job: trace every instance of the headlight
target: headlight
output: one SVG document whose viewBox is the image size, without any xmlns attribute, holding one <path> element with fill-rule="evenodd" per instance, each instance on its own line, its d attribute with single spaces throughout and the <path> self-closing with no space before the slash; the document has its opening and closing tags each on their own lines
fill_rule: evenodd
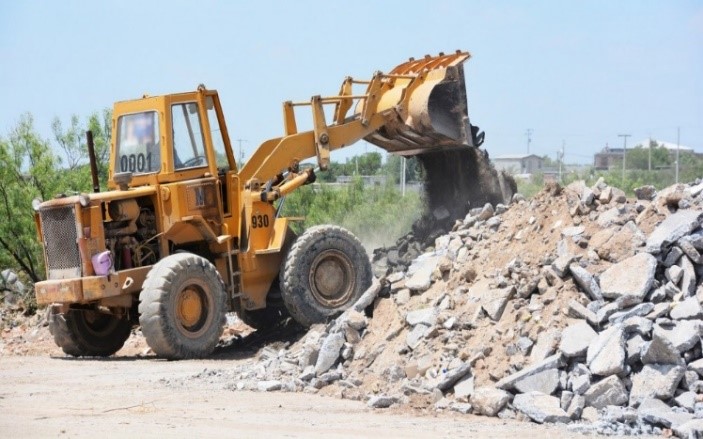
<svg viewBox="0 0 703 439">
<path fill-rule="evenodd" d="M 42 202 L 43 201 L 39 198 L 35 198 L 32 202 L 32 208 L 36 211 L 38 212 L 40 206 Z"/>
<path fill-rule="evenodd" d="M 88 207 L 90 204 L 90 196 L 87 194 L 80 194 L 79 197 L 79 203 L 84 207 Z"/>
</svg>

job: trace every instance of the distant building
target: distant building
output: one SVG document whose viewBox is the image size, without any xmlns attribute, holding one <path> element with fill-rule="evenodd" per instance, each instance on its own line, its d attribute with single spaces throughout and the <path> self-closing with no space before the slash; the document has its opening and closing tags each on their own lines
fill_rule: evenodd
<svg viewBox="0 0 703 439">
<path fill-rule="evenodd" d="M 594 155 L 594 170 L 607 170 L 617 166 L 621 166 L 623 157 L 623 148 L 610 148 L 607 144 L 604 149 Z M 666 148 L 672 156 L 676 154 L 676 150 L 678 149 L 680 153 L 694 153 L 693 148 L 682 145 L 676 145 L 675 143 L 659 141 L 652 139 L 658 146 Z M 645 139 L 634 144 L 633 148 L 644 148 L 648 147 L 650 143 L 650 139 Z"/>
<path fill-rule="evenodd" d="M 362 175 L 360 177 L 365 185 L 371 185 L 382 186 L 386 184 L 387 176 L 385 175 Z M 353 176 L 338 176 L 336 179 L 336 183 L 341 184 L 351 184 L 355 177 Z"/>
<path fill-rule="evenodd" d="M 528 155 L 504 155 L 491 158 L 493 163 L 498 170 L 502 170 L 511 174 L 532 174 L 542 171 L 544 159 L 534 154 Z"/>
<path fill-rule="evenodd" d="M 611 148 L 607 146 L 600 152 L 595 154 L 594 157 L 594 170 L 607 170 L 619 163 L 622 164 L 623 154 L 623 148 Z"/>
</svg>

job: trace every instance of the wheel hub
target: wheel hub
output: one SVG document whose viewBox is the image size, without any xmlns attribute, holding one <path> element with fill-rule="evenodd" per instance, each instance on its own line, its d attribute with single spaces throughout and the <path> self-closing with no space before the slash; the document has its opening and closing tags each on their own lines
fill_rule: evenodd
<svg viewBox="0 0 703 439">
<path fill-rule="evenodd" d="M 189 328 L 197 324 L 201 319 L 203 308 L 201 297 L 198 291 L 193 288 L 189 287 L 181 292 L 178 299 L 177 310 L 179 319 L 184 327 Z"/>
<path fill-rule="evenodd" d="M 354 290 L 354 283 L 353 268 L 350 260 L 344 253 L 334 250 L 329 250 L 322 253 L 315 258 L 312 264 L 310 275 L 310 284 L 313 295 L 319 303 L 326 307 L 333 308 L 337 307 L 346 303 L 352 295 Z"/>
</svg>

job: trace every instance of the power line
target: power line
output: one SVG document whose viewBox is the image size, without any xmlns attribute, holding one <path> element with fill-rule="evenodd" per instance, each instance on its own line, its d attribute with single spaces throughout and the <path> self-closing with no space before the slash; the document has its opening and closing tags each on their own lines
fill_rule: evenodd
<svg viewBox="0 0 703 439">
<path fill-rule="evenodd" d="M 528 128 L 525 133 L 527 137 L 527 153 L 529 156 L 530 152 L 531 136 L 533 132 L 534 131 L 530 128 Z"/>
</svg>

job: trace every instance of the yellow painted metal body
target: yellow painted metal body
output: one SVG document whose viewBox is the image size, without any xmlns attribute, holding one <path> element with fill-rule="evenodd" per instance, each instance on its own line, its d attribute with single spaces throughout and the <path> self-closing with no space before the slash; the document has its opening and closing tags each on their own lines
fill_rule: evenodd
<svg viewBox="0 0 703 439">
<path fill-rule="evenodd" d="M 201 86 L 196 91 L 117 102 L 114 107 L 112 126 L 112 153 L 110 157 L 108 193 L 86 194 L 90 205 L 84 206 L 74 197 L 46 202 L 39 209 L 50 209 L 59 205 L 74 205 L 77 212 L 78 245 L 81 256 L 83 277 L 68 279 L 54 279 L 36 284 L 39 304 L 108 302 L 110 297 L 138 294 L 150 265 L 96 277 L 90 257 L 106 250 L 103 222 L 110 221 L 105 212 L 110 203 L 136 198 L 153 209 L 156 219 L 157 239 L 160 258 L 168 256 L 173 249 L 200 244 L 220 272 L 230 292 L 232 303 L 246 309 L 265 308 L 267 294 L 279 271 L 290 219 L 279 217 L 274 202 L 309 181 L 313 177 L 312 169 L 300 170 L 299 163 L 316 156 L 320 169 L 327 169 L 331 152 L 364 138 L 394 153 L 412 154 L 429 149 L 472 145 L 471 126 L 468 122 L 466 103 L 450 107 L 432 96 L 435 90 L 451 95 L 452 90 L 464 87 L 462 64 L 470 56 L 465 52 L 408 61 L 386 74 L 378 72 L 368 82 L 345 78 L 338 96 L 326 97 L 315 96 L 308 102 L 287 102 L 283 103 L 284 135 L 264 142 L 241 169 L 237 169 L 218 93 Z M 120 117 L 149 113 L 158 126 L 156 172 L 135 174 L 126 185 L 115 171 L 126 166 L 116 154 Z M 203 140 L 204 156 L 202 165 L 179 169 L 175 147 L 173 109 L 181 104 L 192 142 Z M 294 109 L 305 106 L 312 111 L 313 130 L 299 132 Z M 328 105 L 334 106 L 333 120 L 327 122 L 324 109 Z M 217 156 L 214 145 L 221 142 L 225 156 Z M 356 95 L 353 89 L 360 84 L 366 90 Z M 190 124 L 191 117 L 202 125 L 194 129 Z M 218 169 L 218 160 L 228 164 Z M 90 236 L 83 236 L 83 230 L 91 230 Z"/>
</svg>

